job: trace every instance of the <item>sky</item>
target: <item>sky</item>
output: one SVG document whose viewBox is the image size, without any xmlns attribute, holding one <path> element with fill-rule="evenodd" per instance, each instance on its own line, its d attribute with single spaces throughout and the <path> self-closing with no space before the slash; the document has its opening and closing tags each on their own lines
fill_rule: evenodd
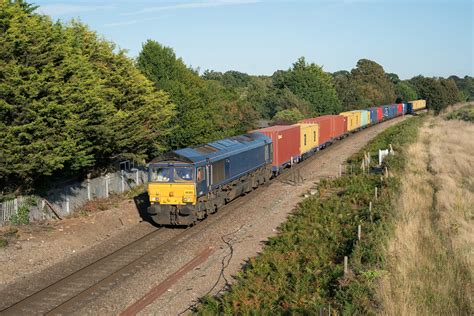
<svg viewBox="0 0 474 316">
<path fill-rule="evenodd" d="M 38 11 L 65 22 L 73 18 L 79 19 L 106 39 L 115 42 L 119 47 L 127 50 L 130 57 L 137 57 L 144 42 L 151 39 L 173 48 L 186 64 L 201 71 L 208 69 L 218 71 L 235 70 L 255 75 L 270 75 L 278 69 L 288 69 L 299 57 L 304 56 L 306 60 L 322 66 L 325 71 L 349 70 L 355 67 L 358 60 L 364 58 L 376 61 L 384 67 L 385 71 L 397 73 L 404 80 L 420 74 L 427 76 L 474 75 L 474 39 L 473 35 L 474 1 L 464 0 L 276 0 L 115 0 L 93 1 L 89 0 L 29 0 L 40 6 Z"/>
</svg>

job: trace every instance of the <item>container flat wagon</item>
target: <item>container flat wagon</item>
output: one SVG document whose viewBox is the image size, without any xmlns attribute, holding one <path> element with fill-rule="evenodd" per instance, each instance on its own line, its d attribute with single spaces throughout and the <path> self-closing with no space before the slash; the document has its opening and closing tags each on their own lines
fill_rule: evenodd
<svg viewBox="0 0 474 316">
<path fill-rule="evenodd" d="M 301 157 L 300 152 L 300 137 L 301 129 L 299 126 L 291 125 L 278 125 L 257 130 L 255 131 L 265 135 L 271 138 L 273 146 L 273 154 L 272 169 L 275 174 L 279 173 L 286 167 L 299 161 Z"/>
</svg>

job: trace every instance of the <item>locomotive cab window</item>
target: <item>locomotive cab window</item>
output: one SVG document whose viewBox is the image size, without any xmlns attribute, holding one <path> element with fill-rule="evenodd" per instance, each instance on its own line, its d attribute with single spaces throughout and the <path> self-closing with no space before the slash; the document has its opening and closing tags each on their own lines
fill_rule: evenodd
<svg viewBox="0 0 474 316">
<path fill-rule="evenodd" d="M 198 168 L 197 169 L 197 182 L 202 182 L 200 181 L 204 180 L 204 167 L 200 167 Z"/>
<path fill-rule="evenodd" d="M 176 167 L 158 166 L 154 166 L 150 168 L 149 175 L 149 180 L 152 182 L 170 183 L 173 182 L 192 182 L 194 179 L 194 167 Z"/>
<path fill-rule="evenodd" d="M 177 182 L 188 182 L 193 181 L 194 177 L 193 178 L 193 173 L 194 169 L 191 167 L 175 167 L 174 177 L 174 181 Z"/>
<path fill-rule="evenodd" d="M 168 167 L 154 167 L 150 168 L 150 181 L 155 182 L 170 182 L 171 180 L 172 168 Z"/>
</svg>

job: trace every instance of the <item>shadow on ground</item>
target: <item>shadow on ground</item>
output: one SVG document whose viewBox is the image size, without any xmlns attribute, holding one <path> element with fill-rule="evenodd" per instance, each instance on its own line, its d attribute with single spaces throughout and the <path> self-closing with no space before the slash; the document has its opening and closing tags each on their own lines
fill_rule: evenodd
<svg viewBox="0 0 474 316">
<path fill-rule="evenodd" d="M 139 214 L 143 221 L 146 221 L 157 227 L 159 226 L 152 220 L 151 216 L 147 213 L 147 209 L 150 205 L 147 192 L 143 192 L 133 198 L 134 201 Z"/>
</svg>

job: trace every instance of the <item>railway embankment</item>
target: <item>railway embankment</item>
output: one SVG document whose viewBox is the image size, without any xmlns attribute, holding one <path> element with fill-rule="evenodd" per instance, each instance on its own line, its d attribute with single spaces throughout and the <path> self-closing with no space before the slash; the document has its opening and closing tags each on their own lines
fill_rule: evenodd
<svg viewBox="0 0 474 316">
<path fill-rule="evenodd" d="M 426 120 L 421 116 L 390 127 L 376 137 L 361 150 L 350 158 L 345 170 L 351 170 L 340 177 L 321 181 L 316 194 L 303 200 L 285 223 L 280 226 L 278 235 L 270 239 L 260 255 L 250 260 L 229 291 L 218 297 L 206 297 L 198 309 L 199 313 L 247 314 L 257 310 L 263 314 L 284 313 L 327 313 L 333 311 L 352 314 L 357 313 L 371 313 L 379 311 L 378 289 L 380 280 L 390 278 L 389 261 L 391 256 L 386 247 L 391 243 L 398 215 L 397 202 L 401 192 L 401 178 L 413 159 L 407 149 L 409 145 L 417 141 L 420 127 Z M 384 160 L 383 173 L 373 172 L 367 173 L 367 153 L 374 153 L 379 149 L 389 148 L 391 143 L 395 153 Z"/>
</svg>

